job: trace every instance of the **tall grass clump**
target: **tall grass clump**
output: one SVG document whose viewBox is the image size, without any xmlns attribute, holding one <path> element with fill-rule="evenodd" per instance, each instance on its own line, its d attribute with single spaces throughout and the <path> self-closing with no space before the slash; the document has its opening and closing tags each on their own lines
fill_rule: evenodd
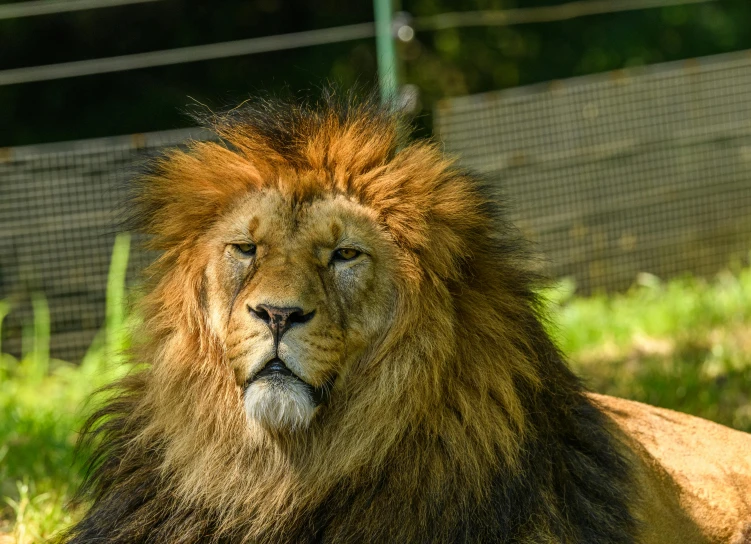
<svg viewBox="0 0 751 544">
<path fill-rule="evenodd" d="M 125 278 L 129 254 L 130 238 L 125 234 L 117 237 L 114 245 L 107 285 L 105 323 L 79 365 L 49 358 L 50 316 L 46 299 L 39 293 L 32 294 L 33 322 L 23 330 L 22 353 L 20 360 L 0 350 L 0 534 L 19 544 L 42 541 L 72 521 L 76 513 L 65 508 L 80 480 L 85 454 L 75 456 L 74 449 L 78 430 L 93 407 L 86 402 L 91 393 L 123 373 L 126 366 L 120 364 L 122 354 L 129 344 Z M 9 303 L 0 301 L 0 322 L 12 310 Z"/>
</svg>

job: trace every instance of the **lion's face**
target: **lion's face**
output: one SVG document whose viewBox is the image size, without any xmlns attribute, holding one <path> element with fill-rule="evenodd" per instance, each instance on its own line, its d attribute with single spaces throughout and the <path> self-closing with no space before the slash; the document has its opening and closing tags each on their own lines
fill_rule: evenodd
<svg viewBox="0 0 751 544">
<path fill-rule="evenodd" d="M 396 247 L 385 231 L 379 227 L 371 210 L 342 196 L 321 197 L 304 203 L 294 202 L 273 189 L 249 195 L 234 206 L 208 234 L 209 260 L 204 304 L 208 305 L 211 328 L 223 342 L 238 385 L 242 388 L 245 408 L 250 421 L 275 430 L 305 428 L 328 402 L 332 391 L 379 340 L 387 329 L 393 312 L 394 292 L 391 269 Z"/>
</svg>

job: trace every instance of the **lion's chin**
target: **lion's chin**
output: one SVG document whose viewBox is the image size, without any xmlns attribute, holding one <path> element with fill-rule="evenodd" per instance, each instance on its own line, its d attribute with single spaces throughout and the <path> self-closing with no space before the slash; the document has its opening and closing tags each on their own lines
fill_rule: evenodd
<svg viewBox="0 0 751 544">
<path fill-rule="evenodd" d="M 317 406 L 310 394 L 309 388 L 297 378 L 286 376 L 275 376 L 257 380 L 250 384 L 245 391 L 244 399 L 245 410 L 249 418 L 272 430 L 294 430 L 307 428 L 312 420 L 316 410 Z"/>
</svg>

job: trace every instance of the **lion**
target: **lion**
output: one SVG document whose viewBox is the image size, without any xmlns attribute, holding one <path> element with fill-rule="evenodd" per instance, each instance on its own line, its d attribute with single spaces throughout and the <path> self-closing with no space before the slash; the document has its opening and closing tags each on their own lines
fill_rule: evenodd
<svg viewBox="0 0 751 544">
<path fill-rule="evenodd" d="M 138 182 L 133 204 L 138 227 L 150 236 L 149 248 L 162 252 L 148 273 L 134 360 L 142 364 L 113 387 L 112 397 L 89 421 L 89 434 L 97 445 L 82 492 L 92 506 L 61 540 L 71 543 L 482 543 L 751 543 L 751 436 L 707 421 L 634 402 L 588 393 L 542 325 L 546 318 L 538 295 L 541 282 L 528 248 L 484 183 L 443 155 L 436 142 L 404 140 L 398 115 L 372 101 L 330 96 L 320 100 L 254 99 L 207 122 L 217 141 L 197 141 L 161 156 Z"/>
</svg>

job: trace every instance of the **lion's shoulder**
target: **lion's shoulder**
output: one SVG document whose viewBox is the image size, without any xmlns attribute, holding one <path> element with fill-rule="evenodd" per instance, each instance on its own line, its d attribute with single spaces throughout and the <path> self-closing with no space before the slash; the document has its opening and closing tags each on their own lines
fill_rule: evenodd
<svg viewBox="0 0 751 544">
<path fill-rule="evenodd" d="M 679 509 L 686 513 L 685 525 L 680 530 L 688 535 L 684 542 L 706 542 L 706 536 L 713 542 L 746 543 L 745 537 L 751 536 L 751 435 L 694 416 L 633 401 L 601 395 L 591 394 L 591 398 L 616 425 L 622 433 L 622 443 L 630 449 L 641 473 L 644 477 L 644 516 L 651 522 L 655 517 L 654 512 Z M 647 532 L 666 531 L 658 521 L 647 528 Z M 705 534 L 695 540 L 690 535 Z"/>
</svg>

